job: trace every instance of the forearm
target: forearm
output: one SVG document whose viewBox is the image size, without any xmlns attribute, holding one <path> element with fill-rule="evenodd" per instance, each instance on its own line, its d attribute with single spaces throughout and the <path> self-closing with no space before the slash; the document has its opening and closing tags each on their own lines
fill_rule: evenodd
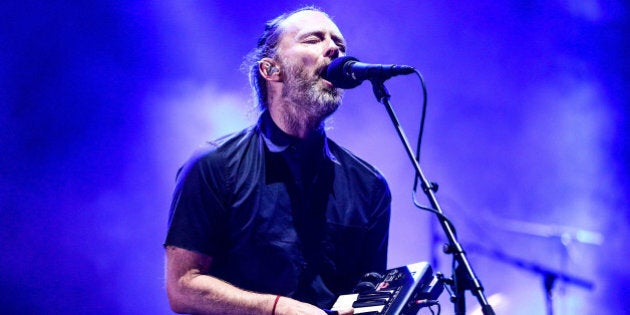
<svg viewBox="0 0 630 315">
<path fill-rule="evenodd" d="M 212 258 L 208 256 L 173 246 L 166 246 L 166 286 L 169 302 L 172 310 L 178 313 L 201 314 L 271 314 L 275 299 L 274 295 L 259 294 L 243 290 L 212 276 L 205 275 L 212 262 Z"/>
<path fill-rule="evenodd" d="M 283 315 L 287 314 L 306 315 L 325 315 L 323 311 L 312 305 L 286 297 L 267 294 L 256 293 L 240 289 L 215 277 L 204 275 L 193 276 L 189 281 L 183 280 L 181 286 L 174 291 L 168 290 L 171 307 L 176 313 L 197 314 L 268 314 Z M 352 314 L 351 309 L 339 314 Z"/>
<path fill-rule="evenodd" d="M 166 284 L 169 301 L 172 310 L 178 313 L 201 314 L 273 314 L 277 315 L 292 314 L 324 314 L 323 311 L 312 305 L 285 297 L 278 298 L 274 295 L 250 292 L 236 287 L 231 284 L 206 274 L 210 267 L 213 258 L 208 256 L 172 246 L 166 246 Z"/>
<path fill-rule="evenodd" d="M 172 309 L 178 313 L 201 314 L 271 314 L 272 312 L 276 296 L 272 295 L 255 293 L 243 290 L 214 277 L 205 275 L 186 275 L 179 280 L 174 284 L 168 284 L 168 294 Z"/>
</svg>

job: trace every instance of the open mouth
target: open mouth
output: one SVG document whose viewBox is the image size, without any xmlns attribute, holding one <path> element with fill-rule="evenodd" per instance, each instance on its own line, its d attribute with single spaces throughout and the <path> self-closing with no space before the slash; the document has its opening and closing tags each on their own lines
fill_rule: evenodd
<svg viewBox="0 0 630 315">
<path fill-rule="evenodd" d="M 328 66 L 328 64 L 325 65 L 320 68 L 322 69 L 319 69 L 319 76 L 325 79 L 326 79 L 327 72 Z"/>
<path fill-rule="evenodd" d="M 319 72 L 319 76 L 326 84 L 328 86 L 332 88 L 335 86 L 327 79 L 327 75 L 328 63 L 321 68 Z"/>
</svg>

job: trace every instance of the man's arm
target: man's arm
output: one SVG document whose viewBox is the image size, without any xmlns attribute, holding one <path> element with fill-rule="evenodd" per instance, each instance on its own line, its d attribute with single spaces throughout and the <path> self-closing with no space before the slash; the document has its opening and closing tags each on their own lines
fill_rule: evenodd
<svg viewBox="0 0 630 315">
<path fill-rule="evenodd" d="M 272 314 L 275 302 L 275 315 L 292 314 L 325 314 L 325 312 L 312 305 L 300 302 L 284 296 L 277 301 L 275 295 L 256 293 L 240 289 L 219 279 L 206 274 L 210 267 L 212 261 L 212 257 L 201 254 L 174 246 L 166 246 L 166 286 L 169 302 L 172 310 L 177 313 L 202 314 Z"/>
</svg>

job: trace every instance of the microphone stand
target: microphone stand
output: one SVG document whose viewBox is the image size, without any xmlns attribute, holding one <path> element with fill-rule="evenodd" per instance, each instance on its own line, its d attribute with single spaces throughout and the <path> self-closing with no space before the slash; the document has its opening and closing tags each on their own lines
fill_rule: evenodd
<svg viewBox="0 0 630 315">
<path fill-rule="evenodd" d="M 479 280 L 476 276 L 468 260 L 464 250 L 458 241 L 452 226 L 445 216 L 435 196 L 434 192 L 436 188 L 427 179 L 421 169 L 419 164 L 396 116 L 389 100 L 391 96 L 384 85 L 384 81 L 388 78 L 371 79 L 373 91 L 378 101 L 384 105 L 391 119 L 421 182 L 422 189 L 426 195 L 449 242 L 447 253 L 451 253 L 457 264 L 453 278 L 453 283 L 455 295 L 455 315 L 465 315 L 465 291 L 469 289 L 477 299 L 484 315 L 495 315 L 494 311 L 488 302 L 483 292 L 483 288 Z"/>
</svg>

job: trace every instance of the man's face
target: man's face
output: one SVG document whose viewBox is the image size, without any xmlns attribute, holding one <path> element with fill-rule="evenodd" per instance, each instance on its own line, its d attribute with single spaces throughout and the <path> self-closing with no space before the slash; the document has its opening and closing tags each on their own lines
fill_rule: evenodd
<svg viewBox="0 0 630 315">
<path fill-rule="evenodd" d="M 283 32 L 278 48 L 277 58 L 282 70 L 283 86 L 282 95 L 297 106 L 296 111 L 304 115 L 319 119 L 324 119 L 335 111 L 340 106 L 342 95 L 342 90 L 336 88 L 328 81 L 322 77 L 332 59 L 336 58 L 345 54 L 345 42 L 337 26 L 323 13 L 315 11 L 301 11 L 287 18 L 282 24 Z"/>
</svg>

